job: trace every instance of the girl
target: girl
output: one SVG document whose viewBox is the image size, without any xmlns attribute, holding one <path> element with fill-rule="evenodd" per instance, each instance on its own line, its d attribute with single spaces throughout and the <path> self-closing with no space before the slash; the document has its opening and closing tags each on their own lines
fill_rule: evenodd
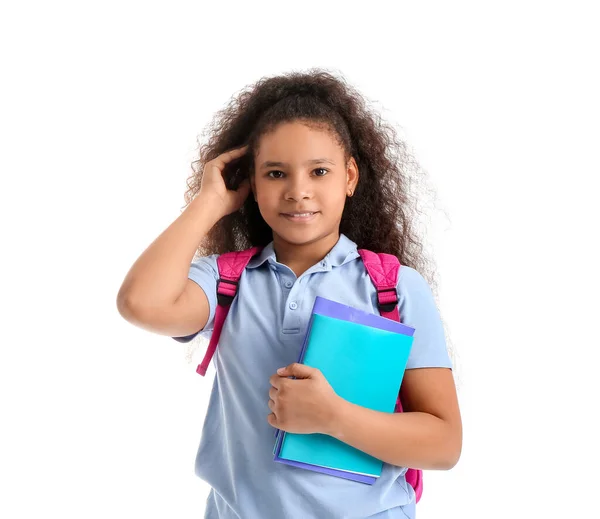
<svg viewBox="0 0 600 519">
<path fill-rule="evenodd" d="M 265 248 L 247 264 L 221 335 L 215 359 L 216 373 L 195 466 L 197 475 L 211 485 L 205 517 L 210 519 L 349 518 L 415 518 L 415 493 L 404 477 L 407 467 L 448 470 L 459 461 L 462 439 L 461 419 L 442 323 L 428 282 L 417 270 L 423 263 L 411 221 L 406 156 L 390 127 L 382 127 L 378 117 L 368 111 L 360 95 L 343 81 L 326 72 L 314 70 L 262 79 L 218 114 L 211 139 L 200 151 L 200 167 L 189 183 L 185 211 L 142 253 L 125 278 L 118 295 L 118 309 L 125 319 L 150 331 L 188 342 L 198 334 L 210 336 L 214 322 L 218 274 L 216 259 L 220 253 L 259 245 Z M 320 371 L 296 363 L 315 298 L 319 295 L 377 314 L 377 294 L 357 251 L 358 247 L 396 255 L 402 263 L 397 287 L 401 320 L 416 329 L 402 388 L 404 413 L 383 413 L 360 407 L 338 397 Z M 328 434 L 384 461 L 383 474 L 373 486 L 273 462 L 274 427 L 291 432 Z M 202 255 L 192 262 L 198 249 Z"/>
</svg>

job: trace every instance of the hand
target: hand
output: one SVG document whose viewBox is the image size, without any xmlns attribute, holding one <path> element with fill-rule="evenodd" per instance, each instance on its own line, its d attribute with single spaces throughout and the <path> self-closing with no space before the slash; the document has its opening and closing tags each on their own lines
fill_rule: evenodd
<svg viewBox="0 0 600 519">
<path fill-rule="evenodd" d="M 327 434 L 335 417 L 335 411 L 338 407 L 340 399 L 319 369 L 296 363 L 280 369 L 270 378 L 271 388 L 268 393 L 270 398 L 268 405 L 273 412 L 266 418 L 270 425 L 287 432 L 298 433 L 320 433 Z M 298 379 L 287 379 L 293 375 Z"/>
<path fill-rule="evenodd" d="M 250 184 L 249 179 L 244 179 L 236 191 L 227 189 L 223 176 L 223 171 L 226 165 L 232 161 L 238 159 L 244 155 L 248 149 L 248 144 L 243 147 L 231 150 L 220 155 L 214 159 L 206 163 L 204 167 L 200 191 L 198 196 L 202 195 L 203 198 L 216 199 L 219 204 L 219 208 L 222 212 L 223 216 L 234 212 L 240 209 L 247 197 L 250 191 Z"/>
</svg>

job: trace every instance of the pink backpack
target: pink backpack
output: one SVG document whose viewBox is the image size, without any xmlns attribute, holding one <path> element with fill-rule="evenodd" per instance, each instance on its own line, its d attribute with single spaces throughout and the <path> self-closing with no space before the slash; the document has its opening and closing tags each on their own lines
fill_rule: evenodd
<svg viewBox="0 0 600 519">
<path fill-rule="evenodd" d="M 197 367 L 197 373 L 204 376 L 216 349 L 224 322 L 237 291 L 239 280 L 248 263 L 253 256 L 261 251 L 263 247 L 255 247 L 242 251 L 236 251 L 223 254 L 216 258 L 219 272 L 219 280 L 217 286 L 217 297 L 218 303 L 215 315 L 214 327 L 211 339 L 203 361 Z M 379 312 L 382 316 L 399 322 L 398 298 L 396 288 L 400 266 L 400 262 L 396 256 L 384 253 L 377 254 L 364 249 L 358 251 L 377 291 Z M 409 468 L 405 475 L 407 481 L 414 489 L 416 496 L 416 502 L 420 501 L 423 489 L 423 477 L 422 470 Z M 403 412 L 399 394 L 394 412 Z"/>
</svg>

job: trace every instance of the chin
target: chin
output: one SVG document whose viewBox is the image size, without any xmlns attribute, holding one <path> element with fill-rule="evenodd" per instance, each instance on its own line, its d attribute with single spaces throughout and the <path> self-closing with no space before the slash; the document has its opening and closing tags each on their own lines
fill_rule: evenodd
<svg viewBox="0 0 600 519">
<path fill-rule="evenodd" d="M 312 242 L 319 238 L 320 234 L 313 232 L 303 229 L 305 230 L 289 231 L 284 231 L 280 232 L 274 231 L 274 235 L 276 235 L 282 240 L 288 243 L 295 245 L 300 245 Z"/>
<path fill-rule="evenodd" d="M 300 229 L 291 229 L 287 228 L 285 229 L 273 229 L 273 234 L 277 236 L 282 240 L 293 245 L 303 245 L 315 242 L 328 236 L 331 233 L 320 229 L 312 229 L 308 228 Z"/>
</svg>

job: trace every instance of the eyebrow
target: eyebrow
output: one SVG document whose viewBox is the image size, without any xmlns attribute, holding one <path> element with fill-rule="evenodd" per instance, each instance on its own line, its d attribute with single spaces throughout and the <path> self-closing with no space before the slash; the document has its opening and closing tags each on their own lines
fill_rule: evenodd
<svg viewBox="0 0 600 519">
<path fill-rule="evenodd" d="M 266 161 L 260 166 L 261 168 L 272 167 L 285 167 L 290 166 L 286 163 L 275 161 Z M 325 158 L 320 158 L 316 159 L 312 159 L 305 162 L 305 165 L 323 163 L 329 163 L 335 166 L 335 163 L 329 159 Z"/>
</svg>

